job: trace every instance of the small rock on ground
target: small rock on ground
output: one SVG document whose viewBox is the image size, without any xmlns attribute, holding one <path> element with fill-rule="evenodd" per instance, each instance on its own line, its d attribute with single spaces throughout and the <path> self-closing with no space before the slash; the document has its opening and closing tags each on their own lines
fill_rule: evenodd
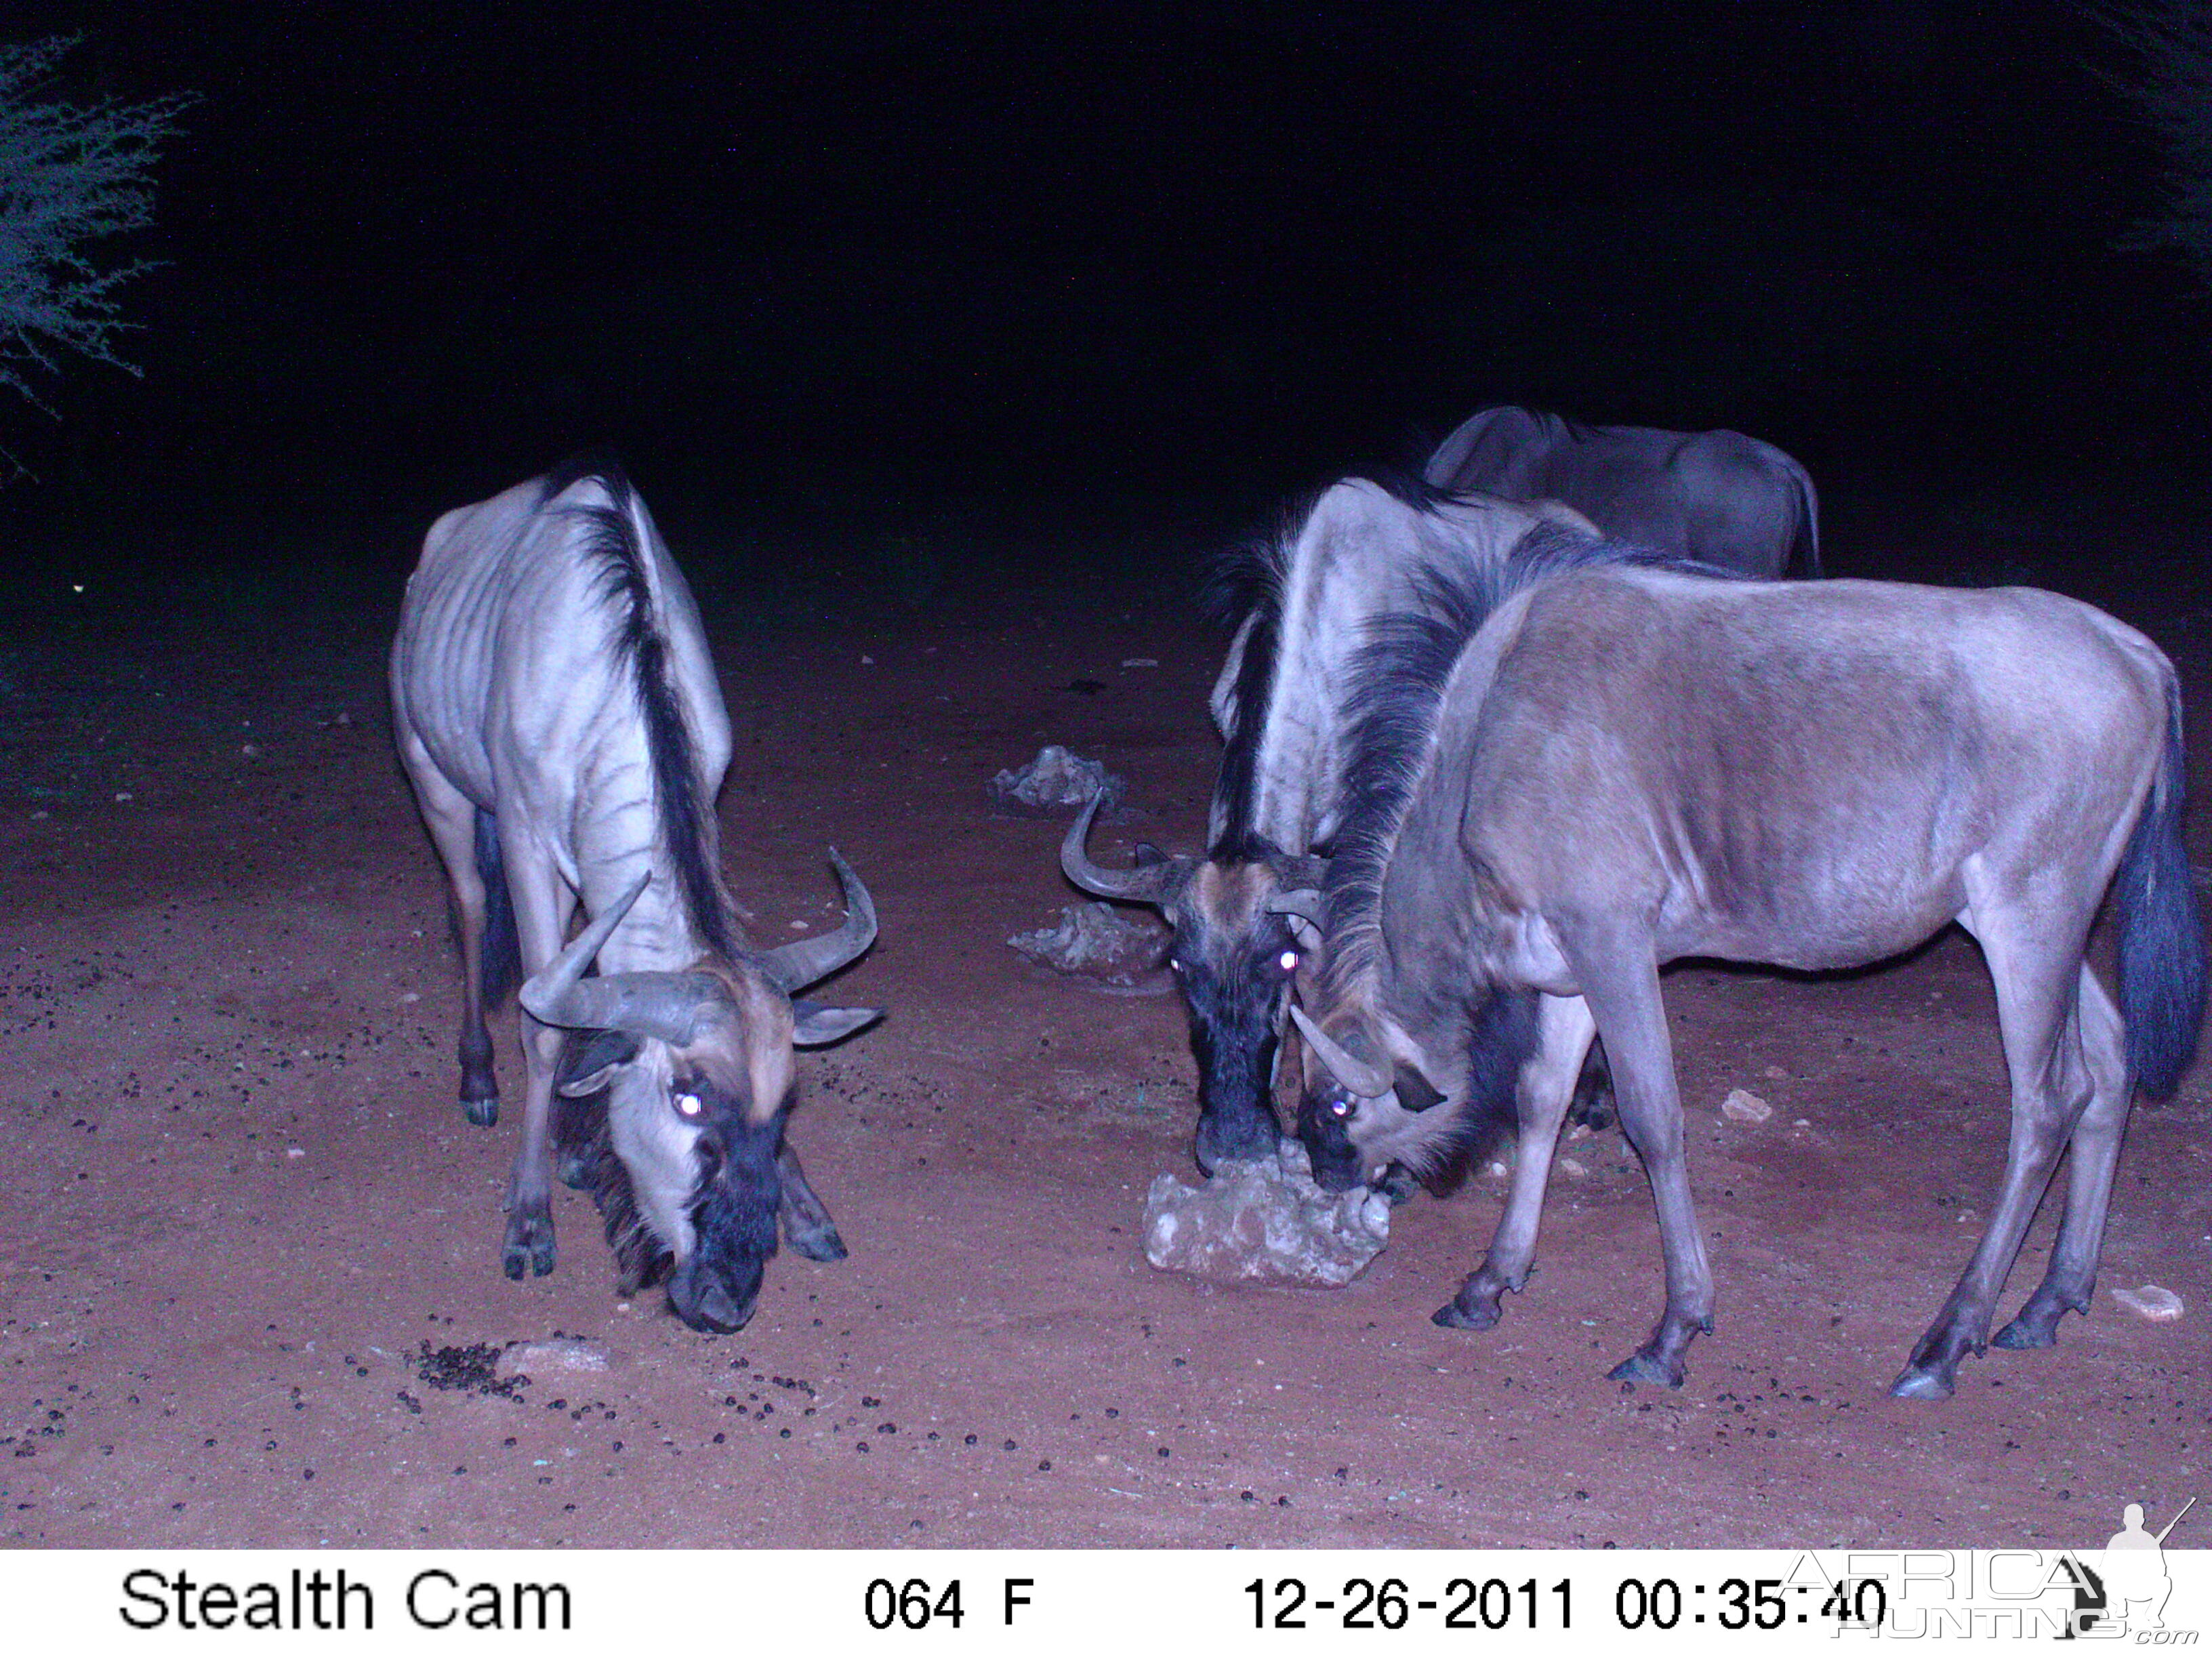
<svg viewBox="0 0 2212 1659">
<path fill-rule="evenodd" d="M 2179 1321 L 2185 1311 L 2183 1299 L 2177 1292 L 2154 1284 L 2145 1284 L 2135 1289 L 2118 1288 L 2112 1291 L 2114 1300 L 2147 1321 L 2163 1323 Z"/>
<path fill-rule="evenodd" d="M 1389 1237 L 1390 1208 L 1386 1198 L 1363 1187 L 1339 1194 L 1323 1193 L 1314 1182 L 1303 1146 L 1286 1141 L 1278 1158 L 1255 1162 L 1224 1161 L 1206 1185 L 1193 1189 L 1167 1173 L 1157 1177 L 1146 1195 L 1144 1248 L 1151 1266 L 1220 1283 L 1261 1282 L 1341 1285 L 1349 1282 L 1382 1250 Z"/>
<path fill-rule="evenodd" d="M 1102 796 L 1101 814 L 1106 814 L 1124 797 L 1126 781 L 1108 772 L 1101 763 L 1077 757 L 1063 746 L 1053 744 L 1042 747 L 1036 759 L 1023 768 L 1000 771 L 985 787 L 993 806 L 1012 816 L 1040 817 L 1073 817 L 1095 796 Z"/>
<path fill-rule="evenodd" d="M 1722 1115 L 1734 1121 L 1748 1123 L 1763 1123 L 1771 1117 L 1774 1109 L 1766 1100 L 1740 1088 L 1730 1090 L 1722 1104 Z"/>
<path fill-rule="evenodd" d="M 1008 945 L 1031 961 L 1060 974 L 1092 979 L 1111 988 L 1139 988 L 1160 976 L 1170 936 L 1166 928 L 1149 915 L 1118 909 L 1103 902 L 1063 907 L 1058 925 L 1012 935 Z"/>
</svg>

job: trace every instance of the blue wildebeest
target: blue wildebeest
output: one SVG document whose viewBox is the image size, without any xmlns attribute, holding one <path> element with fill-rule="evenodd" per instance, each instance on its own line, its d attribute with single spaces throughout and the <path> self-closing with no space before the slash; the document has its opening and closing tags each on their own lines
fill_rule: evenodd
<svg viewBox="0 0 2212 1659">
<path fill-rule="evenodd" d="M 1515 406 L 1498 406 L 1470 416 L 1440 445 L 1424 469 L 1427 483 L 1445 490 L 1480 490 L 1516 501 L 1554 500 L 1577 510 L 1611 538 L 1750 575 L 1820 574 L 1817 500 L 1809 476 L 1796 460 L 1771 445 L 1727 429 L 1691 434 L 1637 427 L 1588 426 Z"/>
<path fill-rule="evenodd" d="M 1682 1120 L 1658 975 L 1662 963 L 1689 955 L 1820 971 L 1894 957 L 1956 920 L 1980 943 L 1994 979 L 2013 1103 L 2008 1161 L 1989 1224 L 1971 1263 L 1892 1389 L 1901 1397 L 1947 1397 L 1963 1355 L 1984 1350 L 1996 1298 L 2061 1151 L 2073 1151 L 2064 1219 L 2042 1282 L 1995 1340 L 2009 1348 L 2049 1346 L 2064 1310 L 2088 1310 L 2119 1140 L 2135 1090 L 2165 1095 L 2192 1058 L 2205 1000 L 2203 947 L 2181 832 L 2185 767 L 2175 672 L 2142 635 L 2082 604 L 2033 589 L 1956 592 L 1868 581 L 1764 585 L 1583 562 L 1565 544 L 1562 562 L 1450 623 L 1408 618 L 1380 633 L 1363 685 L 1348 822 L 1330 867 L 1327 980 L 1297 1019 L 1307 1039 L 1301 1127 L 1322 1183 L 1341 1189 L 1393 1160 L 1423 1165 L 1488 1118 L 1517 1127 L 1517 1169 L 1490 1250 L 1437 1322 L 1486 1328 L 1528 1274 L 1553 1149 L 1578 1064 L 1595 1033 L 1608 1045 L 1623 1127 L 1647 1165 L 1663 1241 L 1667 1306 L 1652 1335 L 1612 1376 L 1680 1385 L 1692 1337 L 1711 1326 L 1713 1289 L 1684 1168 Z M 2091 923 L 2117 887 L 2118 1007 L 2084 959 Z"/>
<path fill-rule="evenodd" d="M 695 1328 L 734 1330 L 749 1316 L 781 1221 L 793 1248 L 821 1261 L 846 1251 L 784 1133 L 796 1086 L 792 1048 L 835 1042 L 874 1018 L 876 1010 L 827 1008 L 793 995 L 857 957 L 874 938 L 874 911 L 864 886 L 833 852 L 848 913 L 840 930 L 762 952 L 744 944 L 720 872 L 714 803 L 731 756 L 730 726 L 693 599 L 639 499 L 617 469 L 580 461 L 437 520 L 409 586 L 391 665 L 398 748 L 453 890 L 462 945 L 461 1097 L 471 1122 L 495 1122 L 499 1106 L 486 1014 L 523 971 L 524 1129 L 508 1190 L 502 1267 L 510 1278 L 550 1272 L 556 1255 L 550 1188 L 556 1082 L 563 1097 L 563 1176 L 593 1190 L 626 1293 L 667 1277 L 672 1305 Z M 579 901 L 592 923 L 563 948 Z"/>
<path fill-rule="evenodd" d="M 1390 488 L 1354 478 L 1325 489 L 1291 531 L 1254 547 L 1231 573 L 1230 609 L 1242 617 L 1211 702 L 1226 746 L 1212 803 L 1206 855 L 1168 858 L 1140 847 L 1139 863 L 1125 872 L 1097 866 L 1085 851 L 1094 806 L 1080 815 L 1063 842 L 1062 868 L 1077 885 L 1105 897 L 1159 907 L 1176 931 L 1170 961 L 1187 1004 L 1200 1079 L 1195 1160 L 1209 1174 L 1218 1159 L 1255 1159 L 1273 1154 L 1280 1130 L 1268 1096 L 1286 998 L 1302 960 L 1298 931 L 1312 942 L 1326 848 L 1343 814 L 1345 712 L 1353 661 L 1370 618 L 1426 604 L 1432 591 L 1478 583 L 1534 532 L 1595 538 L 1586 520 L 1553 507 L 1523 507 L 1482 496 L 1450 497 L 1411 483 Z"/>
</svg>

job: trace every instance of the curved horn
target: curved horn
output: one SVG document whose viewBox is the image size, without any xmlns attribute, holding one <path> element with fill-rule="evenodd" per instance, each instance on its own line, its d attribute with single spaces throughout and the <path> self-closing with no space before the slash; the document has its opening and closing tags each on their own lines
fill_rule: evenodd
<svg viewBox="0 0 2212 1659">
<path fill-rule="evenodd" d="M 618 900 L 599 915 L 550 963 L 522 986 L 518 1000 L 540 1023 L 568 1029 L 619 1030 L 678 1043 L 690 1041 L 700 1006 L 717 992 L 715 982 L 708 975 L 683 973 L 625 973 L 586 979 L 583 973 L 652 881 L 648 870 Z"/>
<path fill-rule="evenodd" d="M 1326 1036 L 1294 1003 L 1289 1012 L 1302 1035 L 1339 1082 L 1362 1098 L 1377 1098 L 1391 1091 L 1393 1079 L 1389 1073 L 1358 1060 Z"/>
<path fill-rule="evenodd" d="M 1063 841 L 1060 860 L 1063 872 L 1074 884 L 1086 891 L 1105 898 L 1161 906 L 1182 861 L 1175 859 L 1122 872 L 1111 871 L 1091 861 L 1086 849 L 1088 835 L 1103 796 L 1094 795 L 1078 816 Z"/>
<path fill-rule="evenodd" d="M 877 917 L 870 894 L 853 870 L 833 847 L 828 854 L 839 878 L 846 905 L 846 921 L 836 932 L 795 941 L 763 953 L 762 969 L 770 981 L 788 994 L 820 981 L 860 957 L 877 935 Z"/>
<path fill-rule="evenodd" d="M 1327 911 L 1319 890 L 1308 888 L 1270 896 L 1262 907 L 1269 913 L 1303 920 L 1323 933 L 1327 932 Z"/>
</svg>

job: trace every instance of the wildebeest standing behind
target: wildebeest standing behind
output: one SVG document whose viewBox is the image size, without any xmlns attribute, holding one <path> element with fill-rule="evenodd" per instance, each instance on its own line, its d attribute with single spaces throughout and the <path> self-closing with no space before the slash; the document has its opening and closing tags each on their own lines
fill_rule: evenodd
<svg viewBox="0 0 2212 1659">
<path fill-rule="evenodd" d="M 1443 489 L 1486 491 L 1514 501 L 1558 501 L 1583 514 L 1607 537 L 1751 576 L 1820 576 L 1817 498 L 1808 474 L 1794 459 L 1769 443 L 1727 429 L 1686 434 L 1640 427 L 1586 425 L 1509 404 L 1482 410 L 1462 423 L 1438 447 L 1424 470 L 1428 483 Z"/>
<path fill-rule="evenodd" d="M 1062 868 L 1076 884 L 1101 896 L 1159 907 L 1175 930 L 1170 961 L 1188 1011 L 1201 1109 L 1193 1150 L 1199 1167 L 1210 1175 L 1217 1161 L 1272 1157 L 1281 1133 L 1269 1097 L 1285 1003 L 1302 962 L 1301 927 L 1313 939 L 1324 848 L 1341 818 L 1351 668 L 1371 619 L 1425 605 L 1431 592 L 1477 586 L 1534 532 L 1595 538 L 1585 520 L 1556 507 L 1526 508 L 1485 496 L 1449 497 L 1421 487 L 1348 479 L 1328 488 L 1284 534 L 1246 549 L 1226 583 L 1237 631 L 1211 700 L 1225 747 L 1212 803 L 1206 855 L 1164 858 L 1145 849 L 1142 862 L 1125 872 L 1095 865 L 1085 850 L 1095 805 L 1080 815 L 1063 842 Z"/>
<path fill-rule="evenodd" d="M 1713 1288 L 1685 1170 L 1681 1117 L 1658 969 L 1688 955 L 1815 970 L 1856 967 L 1905 951 L 1955 919 L 1979 941 L 1993 975 L 2012 1095 L 2012 1134 L 2002 1184 L 1974 1258 L 1892 1389 L 1907 1398 L 1949 1395 L 1960 1358 L 1986 1347 L 1996 1300 L 2062 1150 L 2073 1151 L 2064 1219 L 2042 1283 L 1996 1340 L 2010 1348 L 2048 1346 L 2066 1309 L 2088 1311 L 2115 1164 L 2134 1089 L 2169 1093 L 2193 1055 L 2205 1000 L 2203 947 L 2182 832 L 2184 768 L 2178 683 L 2169 661 L 2142 635 L 2085 605 L 2033 589 L 1960 592 L 1868 582 L 1764 585 L 1616 567 L 1556 573 L 1453 631 L 1413 618 L 1370 659 L 1354 775 L 1362 806 L 1332 862 L 1328 982 L 1311 1024 L 1302 1127 L 1323 1183 L 1343 1188 L 1391 1159 L 1419 1165 L 1492 1114 L 1518 1125 L 1517 1169 L 1491 1249 L 1437 1322 L 1484 1328 L 1529 1273 L 1545 1184 L 1573 1077 L 1594 1033 L 1608 1045 L 1623 1127 L 1646 1164 L 1661 1224 L 1668 1299 L 1658 1327 L 1613 1376 L 1680 1384 L 1687 1345 L 1712 1322 Z M 2117 872 L 2118 1007 L 2084 958 L 2090 928 Z"/>
<path fill-rule="evenodd" d="M 762 952 L 745 947 L 720 875 L 714 803 L 730 758 L 730 727 L 694 602 L 637 495 L 616 468 L 577 462 L 436 521 L 408 588 L 392 662 L 395 736 L 459 910 L 465 997 L 460 1036 L 461 1096 L 471 1122 L 495 1122 L 499 1103 L 485 1015 L 507 988 L 519 951 L 526 1075 L 523 1131 L 508 1191 L 502 1267 L 510 1278 L 550 1272 L 556 1255 L 550 1203 L 554 1091 L 599 1104 L 565 1151 L 563 1174 L 594 1190 L 626 1292 L 666 1276 L 675 1311 L 697 1328 L 734 1330 L 749 1316 L 781 1219 L 793 1248 L 817 1259 L 837 1260 L 845 1249 L 783 1134 L 796 1088 L 792 1048 L 847 1036 L 876 1013 L 793 1001 L 793 994 L 855 958 L 874 937 L 874 911 L 858 878 L 836 860 L 849 913 L 839 932 Z M 592 925 L 563 949 L 580 900 Z"/>
</svg>

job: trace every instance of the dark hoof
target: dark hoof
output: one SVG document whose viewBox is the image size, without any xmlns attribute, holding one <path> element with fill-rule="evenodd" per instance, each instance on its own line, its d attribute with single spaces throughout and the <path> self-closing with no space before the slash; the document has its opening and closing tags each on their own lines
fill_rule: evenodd
<svg viewBox="0 0 2212 1659">
<path fill-rule="evenodd" d="M 805 1258 L 819 1262 L 834 1262 L 846 1259 L 849 1253 L 835 1227 L 824 1226 L 820 1228 L 800 1231 L 787 1230 L 786 1239 L 792 1249 Z"/>
<path fill-rule="evenodd" d="M 502 1270 L 508 1279 L 520 1281 L 526 1275 L 544 1276 L 552 1273 L 557 1259 L 554 1224 L 549 1212 L 532 1215 L 519 1213 L 509 1216 L 502 1257 Z"/>
<path fill-rule="evenodd" d="M 2057 1329 L 2069 1310 L 2087 1315 L 2090 1299 L 2086 1293 L 2071 1300 L 2063 1292 L 2051 1293 L 2047 1285 L 2033 1294 L 2014 1318 L 1990 1340 L 1998 1347 L 2013 1350 L 2047 1348 L 2056 1345 Z"/>
<path fill-rule="evenodd" d="M 1607 1374 L 1609 1381 L 1662 1384 L 1673 1389 L 1680 1389 L 1686 1379 L 1686 1369 L 1680 1361 L 1670 1364 L 1639 1351 L 1613 1368 Z"/>
<path fill-rule="evenodd" d="M 461 1103 L 465 1118 L 471 1124 L 477 1127 L 490 1127 L 497 1123 L 499 1114 L 499 1102 L 496 1096 L 478 1099 L 464 1099 Z"/>
<path fill-rule="evenodd" d="M 1893 1398 L 1941 1401 L 1953 1396 L 1955 1386 L 1953 1373 L 1945 1369 L 1916 1365 L 1908 1368 L 1892 1386 L 1888 1393 Z"/>
<path fill-rule="evenodd" d="M 564 1152 L 556 1159 L 556 1175 L 564 1185 L 574 1190 L 589 1191 L 592 1186 L 591 1161 L 581 1152 Z"/>
<path fill-rule="evenodd" d="M 1500 1312 L 1494 1304 L 1468 1309 L 1455 1300 L 1436 1310 L 1431 1322 L 1441 1328 L 1467 1330 L 1487 1330 L 1499 1322 Z"/>
</svg>

